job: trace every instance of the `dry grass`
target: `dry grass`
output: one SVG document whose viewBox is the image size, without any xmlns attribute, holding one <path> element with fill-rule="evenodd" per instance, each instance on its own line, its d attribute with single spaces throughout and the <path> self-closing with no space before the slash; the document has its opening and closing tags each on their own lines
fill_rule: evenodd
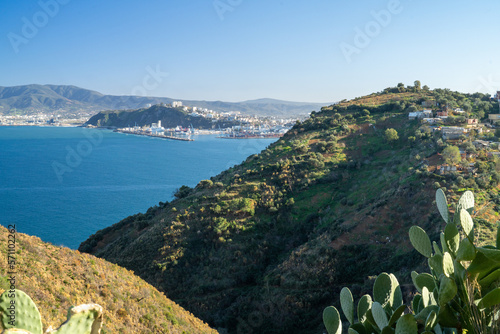
<svg viewBox="0 0 500 334">
<path fill-rule="evenodd" d="M 416 93 L 410 92 L 406 92 L 404 93 L 375 94 L 370 95 L 339 103 L 339 106 L 346 107 L 351 105 L 378 106 L 390 102 L 408 100 L 430 97 L 432 93 L 420 92 Z"/>
<path fill-rule="evenodd" d="M 16 288 L 25 291 L 34 301 L 41 313 L 44 328 L 51 326 L 56 328 L 65 321 L 68 308 L 73 305 L 92 303 L 100 304 L 104 310 L 104 323 L 102 333 L 218 333 L 170 300 L 157 290 L 130 271 L 93 256 L 42 242 L 39 238 L 18 233 L 16 240 Z M 2 258 L 0 269 L 0 292 L 7 288 L 7 230 L 0 226 L 0 251 Z"/>
</svg>

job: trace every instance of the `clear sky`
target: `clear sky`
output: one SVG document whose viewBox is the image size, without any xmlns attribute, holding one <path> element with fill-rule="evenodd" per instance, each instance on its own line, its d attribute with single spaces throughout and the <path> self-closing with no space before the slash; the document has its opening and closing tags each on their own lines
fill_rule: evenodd
<svg viewBox="0 0 500 334">
<path fill-rule="evenodd" d="M 399 83 L 412 84 L 416 79 L 433 88 L 447 88 L 464 92 L 482 91 L 492 93 L 500 88 L 500 2 L 496 0 L 464 1 L 398 0 L 149 0 L 34 0 L 8 1 L 0 1 L 0 87 L 30 84 L 70 84 L 108 94 L 161 96 L 182 99 L 240 101 L 265 97 L 296 101 L 331 102 L 368 94 Z"/>
</svg>

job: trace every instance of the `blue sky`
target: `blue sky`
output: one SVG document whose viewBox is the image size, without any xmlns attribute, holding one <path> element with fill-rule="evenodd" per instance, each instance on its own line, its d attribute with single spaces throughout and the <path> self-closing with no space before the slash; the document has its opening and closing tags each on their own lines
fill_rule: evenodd
<svg viewBox="0 0 500 334">
<path fill-rule="evenodd" d="M 331 102 L 367 94 L 401 82 L 411 84 L 417 79 L 433 88 L 447 88 L 464 92 L 492 92 L 500 89 L 500 44 L 496 36 L 500 28 L 500 2 L 496 1 L 364 0 L 353 1 L 327 0 L 160 0 L 136 1 L 128 0 L 25 0 L 1 2 L 0 41 L 0 87 L 34 83 L 43 84 L 70 84 L 108 94 L 162 96 L 183 99 L 238 101 L 267 97 L 294 101 Z"/>
</svg>

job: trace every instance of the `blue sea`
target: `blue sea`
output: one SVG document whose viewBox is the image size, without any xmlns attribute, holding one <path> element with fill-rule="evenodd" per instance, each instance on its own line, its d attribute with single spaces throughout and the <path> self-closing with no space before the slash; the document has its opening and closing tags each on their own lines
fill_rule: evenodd
<svg viewBox="0 0 500 334">
<path fill-rule="evenodd" d="M 194 142 L 179 141 L 114 133 L 108 130 L 76 128 L 40 127 L 0 127 L 0 225 L 16 224 L 18 232 L 35 235 L 45 241 L 75 249 L 90 235 L 131 215 L 142 212 L 159 203 L 172 200 L 174 191 L 182 185 L 195 186 L 200 180 L 207 179 L 234 165 L 242 162 L 247 157 L 264 149 L 277 139 L 220 139 L 213 135 L 193 136 Z"/>
</svg>

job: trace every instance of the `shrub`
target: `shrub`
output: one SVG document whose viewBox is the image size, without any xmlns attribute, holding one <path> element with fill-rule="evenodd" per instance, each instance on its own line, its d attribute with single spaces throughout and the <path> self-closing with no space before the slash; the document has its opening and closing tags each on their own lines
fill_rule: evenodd
<svg viewBox="0 0 500 334">
<path fill-rule="evenodd" d="M 174 192 L 174 197 L 179 198 L 177 199 L 183 198 L 188 196 L 189 194 L 193 189 L 188 186 L 184 185 L 183 185 Z"/>
<path fill-rule="evenodd" d="M 201 180 L 198 185 L 199 187 L 203 189 L 204 188 L 211 188 L 213 185 L 213 181 L 209 180 Z"/>
</svg>

